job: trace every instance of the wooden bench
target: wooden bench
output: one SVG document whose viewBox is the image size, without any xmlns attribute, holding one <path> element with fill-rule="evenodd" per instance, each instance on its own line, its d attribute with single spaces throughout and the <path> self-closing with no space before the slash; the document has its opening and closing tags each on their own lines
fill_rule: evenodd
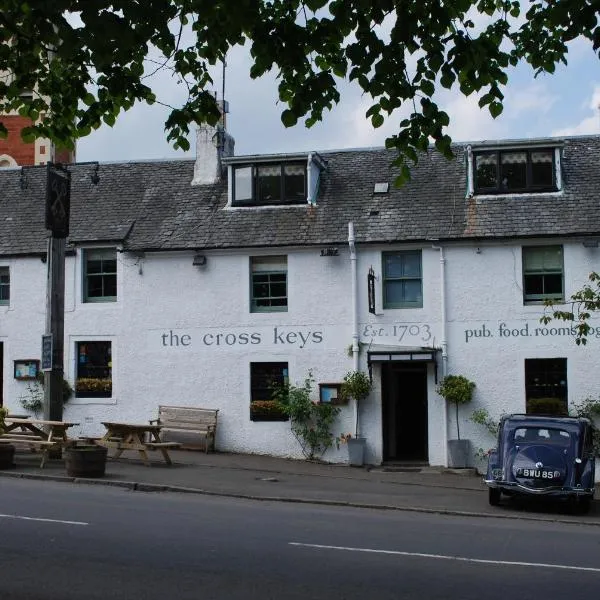
<svg viewBox="0 0 600 600">
<path fill-rule="evenodd" d="M 39 436 L 34 435 L 6 433 L 0 436 L 0 443 L 24 444 L 29 446 L 33 452 L 33 450 L 42 450 L 42 456 L 40 468 L 44 468 L 44 467 L 49 455 L 49 450 L 59 445 L 56 442 L 44 440 Z"/>
<path fill-rule="evenodd" d="M 159 405 L 158 412 L 158 418 L 150 421 L 151 424 L 156 424 L 161 426 L 161 436 L 164 432 L 185 433 L 190 433 L 199 434 L 203 440 L 203 444 L 199 445 L 183 443 L 183 447 L 192 448 L 204 448 L 205 452 L 210 450 L 215 451 L 215 438 L 217 423 L 217 416 L 220 409 L 213 409 L 190 407 Z"/>
</svg>

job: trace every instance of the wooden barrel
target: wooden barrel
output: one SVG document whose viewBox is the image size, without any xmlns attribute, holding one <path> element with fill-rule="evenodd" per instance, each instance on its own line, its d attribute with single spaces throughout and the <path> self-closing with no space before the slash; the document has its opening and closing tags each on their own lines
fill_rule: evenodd
<svg viewBox="0 0 600 600">
<path fill-rule="evenodd" d="M 94 445 L 82 446 L 70 448 L 66 448 L 64 452 L 66 469 L 69 476 L 76 477 L 101 477 L 105 475 L 105 471 L 107 454 L 107 448 Z"/>
<path fill-rule="evenodd" d="M 11 444 L 7 443 L 0 443 L 0 469 L 9 469 L 15 466 L 14 462 L 15 446 Z"/>
</svg>

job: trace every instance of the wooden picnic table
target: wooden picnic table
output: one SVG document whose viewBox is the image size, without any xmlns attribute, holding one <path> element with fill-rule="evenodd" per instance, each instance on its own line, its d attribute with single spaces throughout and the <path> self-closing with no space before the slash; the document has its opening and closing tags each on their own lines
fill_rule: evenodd
<svg viewBox="0 0 600 600">
<path fill-rule="evenodd" d="M 123 451 L 128 450 L 137 450 L 146 466 L 150 466 L 150 462 L 147 454 L 147 450 L 159 450 L 168 466 L 172 464 L 168 451 L 169 448 L 177 448 L 181 444 L 174 442 L 163 442 L 160 436 L 162 426 L 154 424 L 137 424 L 117 422 L 102 422 L 106 429 L 105 435 L 94 443 L 105 447 L 117 449 L 115 453 L 111 458 L 116 459 L 120 457 Z"/>
<path fill-rule="evenodd" d="M 0 437 L 0 441 L 19 443 L 29 445 L 32 450 L 39 449 L 43 452 L 40 467 L 43 468 L 46 462 L 50 450 L 54 448 L 61 450 L 73 442 L 67 435 L 68 429 L 79 424 L 75 422 L 58 421 L 37 419 L 10 417 L 5 417 L 5 431 Z"/>
</svg>

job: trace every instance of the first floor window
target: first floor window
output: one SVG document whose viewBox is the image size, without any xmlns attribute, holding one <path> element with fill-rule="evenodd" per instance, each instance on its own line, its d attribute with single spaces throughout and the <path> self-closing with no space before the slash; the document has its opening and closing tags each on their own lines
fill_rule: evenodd
<svg viewBox="0 0 600 600">
<path fill-rule="evenodd" d="M 560 301 L 564 299 L 563 283 L 564 279 L 563 266 L 563 249 L 561 245 L 553 246 L 523 247 L 522 252 L 524 299 L 525 303 L 538 303 L 547 300 Z"/>
<path fill-rule="evenodd" d="M 112 350 L 110 341 L 81 341 L 76 343 L 76 364 L 75 397 L 111 397 L 112 393 Z"/>
<path fill-rule="evenodd" d="M 0 267 L 0 305 L 8 305 L 10 301 L 10 276 L 8 267 Z"/>
<path fill-rule="evenodd" d="M 250 417 L 252 421 L 283 421 L 287 420 L 287 416 L 283 413 L 279 402 L 276 397 L 276 390 L 285 386 L 288 382 L 288 362 L 254 362 L 250 364 Z"/>
<path fill-rule="evenodd" d="M 544 359 L 525 359 L 525 376 L 526 410 L 527 414 L 567 414 L 568 408 L 567 363 L 567 358 L 548 358 Z"/>
<path fill-rule="evenodd" d="M 116 248 L 108 249 L 96 249 L 84 251 L 84 291 L 83 298 L 85 302 L 105 302 L 116 301 L 117 295 L 117 271 Z"/>
<path fill-rule="evenodd" d="M 383 253 L 383 308 L 419 308 L 423 306 L 421 250 L 387 253 Z"/>
<path fill-rule="evenodd" d="M 287 295 L 287 256 L 271 256 L 269 257 L 251 257 L 251 312 L 283 312 L 287 311 L 288 300 Z"/>
</svg>

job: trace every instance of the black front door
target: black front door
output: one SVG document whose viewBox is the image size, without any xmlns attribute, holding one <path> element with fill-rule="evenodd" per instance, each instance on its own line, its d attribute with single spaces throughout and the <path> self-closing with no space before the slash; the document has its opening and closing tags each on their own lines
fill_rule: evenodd
<svg viewBox="0 0 600 600">
<path fill-rule="evenodd" d="M 382 365 L 383 455 L 384 461 L 428 462 L 428 421 L 427 398 L 427 365 L 411 362 L 404 363 L 393 362 Z"/>
<path fill-rule="evenodd" d="M 0 407 L 3 406 L 3 351 L 3 342 L 0 342 Z"/>
</svg>

